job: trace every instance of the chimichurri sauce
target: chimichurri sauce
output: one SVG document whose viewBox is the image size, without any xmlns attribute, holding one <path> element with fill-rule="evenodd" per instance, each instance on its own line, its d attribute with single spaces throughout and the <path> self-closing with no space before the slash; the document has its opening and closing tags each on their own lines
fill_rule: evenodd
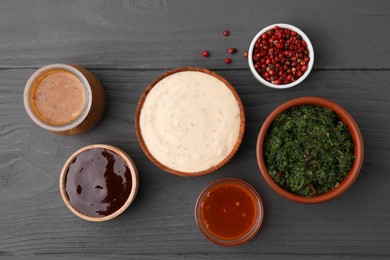
<svg viewBox="0 0 390 260">
<path fill-rule="evenodd" d="M 352 166 L 355 158 L 354 153 L 354 144 L 347 126 L 341 120 L 338 115 L 329 108 L 313 105 L 301 105 L 288 110 L 280 114 L 271 125 L 265 138 L 264 145 L 264 158 L 269 174 L 276 183 L 286 190 L 305 197 L 313 197 L 334 189 L 345 178 Z"/>
</svg>

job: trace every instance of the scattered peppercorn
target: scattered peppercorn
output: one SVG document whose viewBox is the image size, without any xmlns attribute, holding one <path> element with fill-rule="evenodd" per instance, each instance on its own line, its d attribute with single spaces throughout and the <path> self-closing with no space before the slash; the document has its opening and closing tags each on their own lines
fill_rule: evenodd
<svg viewBox="0 0 390 260">
<path fill-rule="evenodd" d="M 244 52 L 243 55 L 244 58 L 247 58 L 248 56 L 248 52 Z"/>
<path fill-rule="evenodd" d="M 229 48 L 228 51 L 230 54 L 233 54 L 237 52 L 237 49 L 235 48 Z"/>
<path fill-rule="evenodd" d="M 204 57 L 209 57 L 209 55 L 210 55 L 208 51 L 203 51 L 202 54 Z"/>
<path fill-rule="evenodd" d="M 291 30 L 286 28 L 280 28 L 279 26 L 275 26 L 274 28 L 262 34 L 257 40 L 255 44 L 252 57 L 255 69 L 264 79 L 276 85 L 283 84 L 288 84 L 295 81 L 307 71 L 307 65 L 310 61 L 309 52 L 307 48 L 307 43 L 302 38 L 302 36 Z"/>
<path fill-rule="evenodd" d="M 233 61 L 229 58 L 227 58 L 223 61 L 227 64 L 229 64 Z"/>
<path fill-rule="evenodd" d="M 230 31 L 229 30 L 225 30 L 224 32 L 223 30 L 223 36 L 227 37 L 228 36 L 230 35 Z"/>
</svg>

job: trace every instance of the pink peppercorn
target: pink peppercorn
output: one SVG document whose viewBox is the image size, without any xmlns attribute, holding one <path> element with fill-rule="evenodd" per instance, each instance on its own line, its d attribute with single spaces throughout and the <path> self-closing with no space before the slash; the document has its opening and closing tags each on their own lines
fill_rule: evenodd
<svg viewBox="0 0 390 260">
<path fill-rule="evenodd" d="M 294 82 L 306 72 L 308 68 L 307 65 L 310 60 L 307 44 L 300 35 L 289 29 L 281 28 L 276 26 L 262 34 L 256 41 L 253 52 L 252 57 L 255 69 L 264 79 L 276 85 L 283 84 L 288 84 Z"/>
</svg>

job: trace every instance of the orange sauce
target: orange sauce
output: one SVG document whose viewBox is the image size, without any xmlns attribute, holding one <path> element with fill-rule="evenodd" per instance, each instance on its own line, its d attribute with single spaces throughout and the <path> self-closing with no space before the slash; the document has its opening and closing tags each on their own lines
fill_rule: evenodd
<svg viewBox="0 0 390 260">
<path fill-rule="evenodd" d="M 82 113 L 86 104 L 86 92 L 83 84 L 77 76 L 67 70 L 61 69 L 57 69 L 46 72 L 37 79 L 32 88 L 31 103 L 34 109 L 34 111 L 39 117 L 43 121 L 51 125 L 66 125 L 77 119 Z"/>
<path fill-rule="evenodd" d="M 237 183 L 222 183 L 211 188 L 204 197 L 203 201 L 201 202 L 200 217 L 203 225 L 212 235 L 221 239 L 238 239 L 250 231 L 256 221 L 257 215 L 257 211 L 254 197 L 248 190 Z"/>
</svg>

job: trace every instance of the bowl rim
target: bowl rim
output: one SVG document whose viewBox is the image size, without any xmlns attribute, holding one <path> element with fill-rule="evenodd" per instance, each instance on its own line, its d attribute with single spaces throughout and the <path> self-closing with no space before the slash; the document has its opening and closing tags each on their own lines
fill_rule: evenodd
<svg viewBox="0 0 390 260">
<path fill-rule="evenodd" d="M 285 89 L 293 87 L 297 85 L 307 78 L 311 71 L 313 67 L 314 63 L 314 49 L 312 44 L 309 38 L 302 30 L 295 26 L 290 24 L 284 23 L 276 23 L 267 26 L 258 32 L 252 40 L 249 48 L 248 55 L 248 63 L 251 71 L 253 75 L 259 82 L 268 87 L 276 89 Z M 276 85 L 264 79 L 260 75 L 256 70 L 253 63 L 252 55 L 254 48 L 254 46 L 258 38 L 265 32 L 269 30 L 275 28 L 273 27 L 278 26 L 281 28 L 286 28 L 295 31 L 300 34 L 307 44 L 307 47 L 309 51 L 309 55 L 310 59 L 306 72 L 297 80 L 291 83 L 282 85 Z"/>
<path fill-rule="evenodd" d="M 138 103 L 135 115 L 135 128 L 138 141 L 142 149 L 146 155 L 156 166 L 165 171 L 179 176 L 190 177 L 200 176 L 208 174 L 213 172 L 219 169 L 230 161 L 236 153 L 241 145 L 244 134 L 245 128 L 245 113 L 243 105 L 241 100 L 238 94 L 234 88 L 225 78 L 218 74 L 212 71 L 205 68 L 193 67 L 179 67 L 161 74 L 150 83 L 141 96 Z M 227 88 L 231 91 L 236 101 L 239 108 L 240 114 L 240 123 L 239 134 L 236 142 L 231 151 L 222 161 L 208 169 L 196 172 L 186 172 L 175 170 L 171 168 L 166 166 L 157 160 L 150 152 L 146 145 L 141 133 L 140 124 L 140 117 L 143 105 L 149 93 L 156 84 L 163 79 L 173 74 L 180 72 L 184 72 L 189 71 L 201 72 L 212 76 L 223 82 Z"/>
<path fill-rule="evenodd" d="M 87 117 L 91 110 L 92 104 L 92 89 L 85 75 L 77 68 L 67 64 L 55 63 L 57 64 L 50 64 L 42 67 L 35 71 L 29 78 L 25 85 L 23 98 L 25 110 L 29 116 L 33 121 L 35 123 L 42 128 L 54 132 L 62 132 L 70 130 L 75 128 L 81 124 Z M 33 90 L 34 84 L 40 76 L 46 73 L 55 70 L 63 70 L 67 71 L 78 78 L 81 82 L 83 84 L 86 95 L 86 100 L 84 108 L 81 114 L 75 119 L 69 123 L 64 125 L 52 125 L 39 118 L 34 111 L 33 105 L 31 103 L 31 95 Z"/>
<path fill-rule="evenodd" d="M 134 162 L 128 154 L 119 148 L 111 145 L 103 144 L 93 144 L 81 148 L 72 154 L 65 163 L 61 171 L 59 182 L 60 192 L 62 198 L 69 210 L 77 216 L 85 220 L 93 222 L 101 222 L 110 220 L 116 217 L 125 211 L 131 204 L 134 200 L 138 191 L 139 183 L 138 171 Z M 101 148 L 109 150 L 115 153 L 121 157 L 126 163 L 130 170 L 131 175 L 132 183 L 131 191 L 125 203 L 116 211 L 109 215 L 102 217 L 94 217 L 88 216 L 80 212 L 72 206 L 70 202 L 66 192 L 65 181 L 67 174 L 67 170 L 71 162 L 81 153 L 88 150 L 94 149 L 95 148 Z"/>
<path fill-rule="evenodd" d="M 306 204 L 312 204 L 325 202 L 333 199 L 339 196 L 347 190 L 354 182 L 358 176 L 363 163 L 364 151 L 364 146 L 362 136 L 358 126 L 350 114 L 342 107 L 333 101 L 324 98 L 309 96 L 289 100 L 280 105 L 271 112 L 264 122 L 259 132 L 257 140 L 256 151 L 257 160 L 260 171 L 267 184 L 277 193 L 283 197 L 296 202 Z M 354 151 L 355 159 L 349 172 L 342 182 L 332 190 L 312 198 L 303 197 L 288 191 L 279 186 L 270 176 L 269 174 L 263 158 L 263 142 L 270 126 L 279 114 L 291 108 L 300 105 L 318 105 L 332 109 L 340 118 L 348 128 L 351 134 L 352 139 L 355 145 Z"/>
<path fill-rule="evenodd" d="M 222 178 L 213 181 L 206 186 L 201 192 L 198 196 L 197 200 L 195 204 L 195 212 L 194 216 L 197 225 L 202 234 L 209 240 L 219 245 L 226 246 L 235 246 L 243 244 L 249 241 L 257 234 L 261 227 L 264 217 L 264 208 L 262 200 L 255 188 L 248 183 L 240 179 L 236 178 Z M 227 183 L 235 183 L 247 191 L 254 200 L 255 206 L 257 210 L 256 218 L 251 229 L 240 238 L 233 240 L 225 240 L 216 237 L 204 228 L 203 223 L 201 219 L 200 212 L 201 204 L 208 191 L 216 186 L 222 185 Z"/>
</svg>

